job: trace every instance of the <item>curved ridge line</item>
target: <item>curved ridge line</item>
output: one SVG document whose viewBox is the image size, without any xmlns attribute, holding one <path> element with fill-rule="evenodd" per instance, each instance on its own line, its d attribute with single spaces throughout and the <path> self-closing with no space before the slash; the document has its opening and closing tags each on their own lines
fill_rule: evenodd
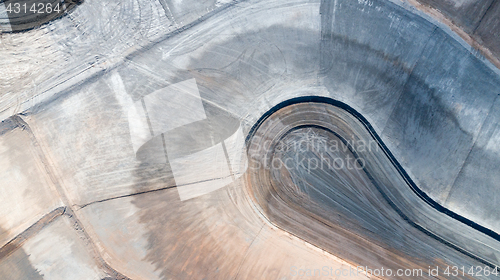
<svg viewBox="0 0 500 280">
<path fill-rule="evenodd" d="M 245 139 L 245 143 L 248 149 L 249 142 L 263 122 L 276 112 L 281 109 L 291 105 L 303 103 L 318 103 L 329 104 L 344 110 L 360 121 L 380 147 L 385 154 L 413 192 L 422 200 L 434 209 L 500 242 L 500 234 L 458 214 L 439 204 L 431 198 L 417 186 L 408 174 L 390 151 L 365 117 L 350 106 L 340 101 L 328 97 L 316 96 L 303 96 L 286 100 L 276 105 L 263 114 L 259 120 L 253 125 Z M 495 267 L 495 265 L 474 255 L 442 238 L 409 219 L 401 210 L 394 205 L 390 199 L 386 198 L 391 206 L 402 218 L 413 226 L 429 236 L 446 245 L 491 267 Z M 387 194 L 379 190 L 385 198 Z"/>
</svg>

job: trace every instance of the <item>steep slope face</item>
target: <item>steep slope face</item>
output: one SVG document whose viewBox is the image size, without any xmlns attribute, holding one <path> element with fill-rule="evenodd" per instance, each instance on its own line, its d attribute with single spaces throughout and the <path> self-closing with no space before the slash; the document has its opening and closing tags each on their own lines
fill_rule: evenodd
<svg viewBox="0 0 500 280">
<path fill-rule="evenodd" d="M 500 50 L 499 45 L 500 35 L 499 31 L 500 21 L 499 17 L 500 9 L 500 1 L 496 0 L 466 1 L 460 0 L 445 1 L 433 0 L 419 0 L 418 2 L 437 10 L 445 15 L 452 23 L 457 25 L 473 38 L 480 44 L 482 44 L 488 48 L 491 53 L 497 60 L 500 59 Z M 428 11 L 431 10 L 423 8 Z"/>
<path fill-rule="evenodd" d="M 326 0 L 322 7 L 322 35 L 322 66 L 325 70 L 323 81 L 336 98 L 356 108 L 369 119 L 373 120 L 375 128 L 420 188 L 439 203 L 496 231 L 500 230 L 498 220 L 500 213 L 495 210 L 497 185 L 486 178 L 497 178 L 495 167 L 498 163 L 490 157 L 479 160 L 477 155 L 490 140 L 496 142 L 496 125 L 483 125 L 492 122 L 498 123 L 497 114 L 499 104 L 500 84 L 498 70 L 475 56 L 470 48 L 456 40 L 437 26 L 414 15 L 406 13 L 404 9 L 391 3 L 377 2 L 335 4 Z M 465 183 L 478 178 L 471 169 L 477 170 L 484 179 L 474 186 L 465 187 Z M 469 212 L 465 209 L 473 205 L 476 210 Z"/>
</svg>

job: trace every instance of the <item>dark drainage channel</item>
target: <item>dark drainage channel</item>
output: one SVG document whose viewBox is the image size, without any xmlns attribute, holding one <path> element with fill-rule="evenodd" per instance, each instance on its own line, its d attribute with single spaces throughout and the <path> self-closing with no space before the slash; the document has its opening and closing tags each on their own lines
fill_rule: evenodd
<svg viewBox="0 0 500 280">
<path fill-rule="evenodd" d="M 40 26 L 65 15 L 70 11 L 83 2 L 83 0 L 4 0 L 0 0 L 0 32 L 19 32 L 29 30 Z"/>
</svg>

